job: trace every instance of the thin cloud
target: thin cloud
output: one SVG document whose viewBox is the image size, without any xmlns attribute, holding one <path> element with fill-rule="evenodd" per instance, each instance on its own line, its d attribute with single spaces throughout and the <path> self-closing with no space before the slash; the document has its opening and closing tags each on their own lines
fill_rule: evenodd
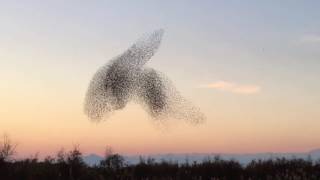
<svg viewBox="0 0 320 180">
<path fill-rule="evenodd" d="M 300 42 L 305 43 L 320 43 L 320 35 L 314 34 L 308 34 L 310 35 L 305 35 L 300 38 Z"/>
<path fill-rule="evenodd" d="M 238 84 L 233 82 L 223 81 L 216 81 L 218 82 L 211 83 L 204 85 L 200 86 L 203 88 L 216 89 L 222 91 L 223 91 L 240 94 L 255 94 L 260 92 L 261 91 L 261 87 L 256 85 L 251 85 L 251 84 L 246 85 Z"/>
</svg>

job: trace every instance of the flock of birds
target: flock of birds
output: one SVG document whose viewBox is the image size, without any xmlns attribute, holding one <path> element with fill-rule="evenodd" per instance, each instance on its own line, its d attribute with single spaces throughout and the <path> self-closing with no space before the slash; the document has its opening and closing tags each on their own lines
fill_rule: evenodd
<svg viewBox="0 0 320 180">
<path fill-rule="evenodd" d="M 153 119 L 160 119 L 168 118 L 181 119 L 197 123 L 202 121 L 206 118 L 197 107 L 180 95 L 180 94 L 173 85 L 173 83 L 162 73 L 152 68 L 146 66 L 146 64 L 156 52 L 159 48 L 164 31 L 161 29 L 145 35 L 141 38 L 124 52 L 113 59 L 103 66 L 99 68 L 93 77 L 90 83 L 85 97 L 84 110 L 86 115 L 92 120 L 99 121 L 108 117 L 115 111 L 123 109 L 129 101 L 133 101 L 141 105 Z"/>
</svg>

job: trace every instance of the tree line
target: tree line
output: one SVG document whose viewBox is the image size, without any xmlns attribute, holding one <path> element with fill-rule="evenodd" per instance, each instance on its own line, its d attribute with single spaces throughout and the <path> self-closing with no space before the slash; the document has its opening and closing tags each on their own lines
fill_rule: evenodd
<svg viewBox="0 0 320 180">
<path fill-rule="evenodd" d="M 290 159 L 280 158 L 265 160 L 254 160 L 245 166 L 234 160 L 224 160 L 217 156 L 213 158 L 206 158 L 201 163 L 195 162 L 190 162 L 180 163 L 169 161 L 164 161 L 158 162 L 152 158 L 140 158 L 140 162 L 136 164 L 128 164 L 122 156 L 107 149 L 104 158 L 99 164 L 92 166 L 87 165 L 83 160 L 83 156 L 78 146 L 68 151 L 62 149 L 53 157 L 49 156 L 40 161 L 37 156 L 19 160 L 14 160 L 15 146 L 6 135 L 1 142 L 0 147 L 0 179 L 3 180 L 100 180 L 115 179 L 124 180 L 128 179 L 155 180 L 160 179 L 203 180 L 254 179 L 270 180 L 277 179 L 303 180 L 308 179 L 320 179 L 320 161 L 313 161 L 310 159 L 300 159 L 296 158 Z"/>
</svg>

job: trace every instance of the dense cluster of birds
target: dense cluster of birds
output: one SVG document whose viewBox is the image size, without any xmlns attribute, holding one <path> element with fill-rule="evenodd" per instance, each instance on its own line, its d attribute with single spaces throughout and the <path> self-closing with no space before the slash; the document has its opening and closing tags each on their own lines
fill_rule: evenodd
<svg viewBox="0 0 320 180">
<path fill-rule="evenodd" d="M 179 92 L 175 88 L 172 83 L 164 74 L 146 66 L 145 65 L 151 58 L 159 48 L 164 31 L 161 29 L 150 34 L 146 34 L 141 38 L 122 54 L 114 58 L 109 62 L 98 70 L 93 77 L 90 83 L 86 94 L 84 108 L 85 113 L 91 120 L 101 120 L 107 117 L 115 111 L 123 109 L 129 101 L 133 101 L 142 105 L 152 118 L 159 119 L 170 118 L 181 119 L 197 123 L 203 121 L 205 117 L 198 108 L 193 105 L 187 100 L 181 96 Z"/>
</svg>

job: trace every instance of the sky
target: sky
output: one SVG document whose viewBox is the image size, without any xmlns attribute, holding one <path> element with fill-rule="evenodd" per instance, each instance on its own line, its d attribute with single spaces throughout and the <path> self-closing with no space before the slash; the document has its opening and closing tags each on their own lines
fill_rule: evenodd
<svg viewBox="0 0 320 180">
<path fill-rule="evenodd" d="M 0 134 L 8 134 L 17 144 L 18 156 L 29 156 L 36 153 L 42 155 L 53 154 L 63 147 L 67 149 L 78 144 L 83 152 L 102 154 L 107 146 L 112 147 L 114 151 L 123 154 L 193 153 L 246 153 L 269 152 L 304 152 L 320 147 L 320 85 L 318 81 L 320 74 L 320 20 L 320 1 L 277 0 L 253 1 L 248 0 L 212 1 L 207 0 L 195 1 L 165 0 L 109 1 L 49 0 L 10 1 L 0 0 Z M 122 52 L 142 35 L 163 27 L 165 33 L 160 49 L 148 63 L 149 66 L 166 74 L 184 96 L 200 108 L 207 118 L 203 124 L 194 125 L 184 121 L 168 119 L 161 123 L 153 121 L 138 104 L 130 103 L 123 111 L 118 111 L 107 120 L 99 123 L 91 122 L 83 112 L 83 100 L 90 80 L 97 69 Z"/>
</svg>

